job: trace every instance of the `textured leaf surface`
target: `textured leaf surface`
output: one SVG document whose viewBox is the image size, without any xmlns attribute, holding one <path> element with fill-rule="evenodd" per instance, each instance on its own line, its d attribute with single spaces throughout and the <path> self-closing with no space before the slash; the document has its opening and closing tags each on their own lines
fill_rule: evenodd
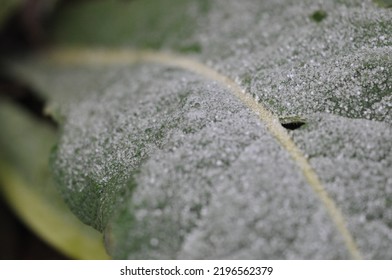
<svg viewBox="0 0 392 280">
<path fill-rule="evenodd" d="M 107 248 L 114 257 L 121 258 L 392 258 L 392 242 L 391 121 L 392 15 L 390 9 L 381 8 L 370 1 L 331 1 L 327 3 L 278 1 L 167 1 L 84 2 L 64 12 L 54 30 L 58 45 L 84 47 L 45 54 L 13 68 L 14 72 L 40 90 L 49 101 L 48 109 L 63 126 L 58 148 L 52 159 L 52 166 L 66 201 L 83 221 L 105 232 Z M 293 131 L 285 131 L 278 120 L 285 123 L 300 120 L 304 125 Z M 151 47 L 155 52 L 135 51 Z"/>
</svg>

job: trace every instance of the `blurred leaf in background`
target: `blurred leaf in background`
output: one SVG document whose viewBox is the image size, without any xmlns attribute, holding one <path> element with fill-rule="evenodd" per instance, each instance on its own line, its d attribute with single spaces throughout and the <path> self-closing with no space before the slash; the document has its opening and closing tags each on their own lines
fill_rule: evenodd
<svg viewBox="0 0 392 280">
<path fill-rule="evenodd" d="M 13 11 L 17 9 L 19 5 L 24 1 L 20 0 L 1 0 L 0 3 L 1 8 L 0 11 L 0 30 L 8 18 L 13 12 Z"/>
<path fill-rule="evenodd" d="M 57 190 L 50 174 L 48 162 L 50 152 L 56 141 L 56 125 L 43 115 L 43 100 L 38 97 L 22 83 L 11 78 L 6 69 L 2 68 L 0 80 L 0 181 L 2 196 L 22 220 L 42 238 L 45 242 L 40 241 L 16 220 L 10 213 L 6 205 L 1 206 L 2 239 L 1 248 L 1 259 L 65 258 L 106 259 L 107 255 L 102 245 L 102 236 L 92 229 L 84 225 L 74 216 L 63 202 Z M 2 62 L 15 54 L 20 55 L 20 51 L 40 45 L 44 41 L 43 25 L 49 13 L 53 11 L 55 1 L 21 1 L 2 6 L 3 28 L 1 35 L 1 57 Z M 48 247 L 45 243 L 52 245 L 58 252 Z"/>
<path fill-rule="evenodd" d="M 36 235 L 24 224 L 16 217 L 12 210 L 7 207 L 6 201 L 1 196 L 0 201 L 0 215 L 1 227 L 0 236 L 1 240 L 0 245 L 0 260 L 4 260 L 8 259 L 16 260 L 20 259 L 24 260 L 35 259 L 65 259 L 66 257 L 60 253 Z"/>
<path fill-rule="evenodd" d="M 13 207 L 18 215 L 36 232 L 47 241 L 69 257 L 87 259 L 106 258 L 106 254 L 101 245 L 102 237 L 96 231 L 82 224 L 67 208 L 56 189 L 49 173 L 48 162 L 49 154 L 55 143 L 56 135 L 54 128 L 35 119 L 35 117 L 8 102 L 3 101 L 0 105 L 0 122 L 2 133 L 0 139 L 0 176 L 4 194 L 6 199 Z"/>
</svg>

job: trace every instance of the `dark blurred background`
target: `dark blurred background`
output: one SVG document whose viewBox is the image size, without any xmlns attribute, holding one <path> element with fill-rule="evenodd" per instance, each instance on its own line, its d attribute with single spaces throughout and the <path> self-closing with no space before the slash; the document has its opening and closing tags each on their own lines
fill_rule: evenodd
<svg viewBox="0 0 392 280">
<path fill-rule="evenodd" d="M 61 260 L 67 258 L 52 248 L 37 236 L 20 221 L 9 207 L 0 192 L 0 260 L 17 260 L 15 259 L 23 260 L 32 260 L 34 259 L 39 260 L 54 259 Z"/>
<path fill-rule="evenodd" d="M 35 50 L 45 47 L 48 43 L 47 32 L 51 18 L 55 17 L 55 12 L 69 1 L 51 0 L 26 0 L 12 11 L 0 28 L 0 60 L 5 59 L 11 55 L 26 53 Z M 0 259 L 20 259 L 24 260 L 41 259 L 66 259 L 66 257 L 52 248 L 31 231 L 14 213 L 7 204 L 1 192 L 2 187 L 0 184 Z M 3 98 L 11 99 L 30 110 L 41 114 L 39 103 L 37 107 L 37 101 L 29 97 L 23 85 L 9 79 L 4 71 L 0 71 L 0 103 Z"/>
</svg>

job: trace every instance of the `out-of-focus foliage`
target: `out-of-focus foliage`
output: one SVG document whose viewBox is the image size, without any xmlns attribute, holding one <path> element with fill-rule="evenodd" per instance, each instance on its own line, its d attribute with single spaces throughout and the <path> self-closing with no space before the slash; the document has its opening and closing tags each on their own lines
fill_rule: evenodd
<svg viewBox="0 0 392 280">
<path fill-rule="evenodd" d="M 0 30 L 2 29 L 3 25 L 11 14 L 16 10 L 23 1 L 21 0 L 0 0 Z"/>
</svg>

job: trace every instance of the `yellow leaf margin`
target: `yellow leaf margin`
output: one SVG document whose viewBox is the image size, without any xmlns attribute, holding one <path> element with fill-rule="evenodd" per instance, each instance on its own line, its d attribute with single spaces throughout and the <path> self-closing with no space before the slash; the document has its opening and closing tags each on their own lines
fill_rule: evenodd
<svg viewBox="0 0 392 280">
<path fill-rule="evenodd" d="M 0 160 L 0 182 L 3 187 L 2 190 L 6 200 L 14 210 L 19 217 L 35 232 L 42 238 L 58 250 L 73 259 L 87 259 L 91 260 L 98 259 L 109 259 L 103 245 L 103 239 L 102 234 L 78 220 L 74 214 L 68 210 L 55 206 L 47 201 L 47 198 L 30 187 L 28 182 L 24 181 L 15 170 L 5 163 Z"/>
</svg>

